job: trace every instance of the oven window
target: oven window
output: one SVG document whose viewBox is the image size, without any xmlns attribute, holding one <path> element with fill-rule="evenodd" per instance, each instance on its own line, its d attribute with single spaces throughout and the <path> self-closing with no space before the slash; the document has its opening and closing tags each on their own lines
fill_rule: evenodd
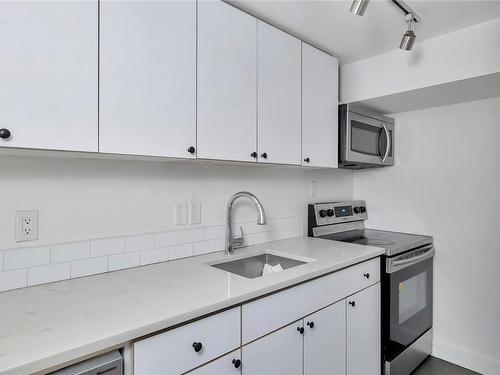
<svg viewBox="0 0 500 375">
<path fill-rule="evenodd" d="M 400 325 L 426 308 L 427 304 L 426 294 L 427 286 L 426 288 L 427 273 L 426 271 L 419 274 L 399 283 L 399 323 Z"/>
<path fill-rule="evenodd" d="M 379 147 L 379 139 L 382 139 L 379 135 L 382 129 L 378 127 L 366 124 L 353 120 L 351 120 L 351 150 L 363 154 L 376 156 L 380 156 Z"/>
</svg>

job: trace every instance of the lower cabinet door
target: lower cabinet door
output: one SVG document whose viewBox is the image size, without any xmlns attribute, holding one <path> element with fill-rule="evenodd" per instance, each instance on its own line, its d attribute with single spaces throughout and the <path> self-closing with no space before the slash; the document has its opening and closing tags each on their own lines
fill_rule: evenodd
<svg viewBox="0 0 500 375">
<path fill-rule="evenodd" d="M 339 375 L 346 374 L 346 301 L 342 300 L 315 313 L 304 318 L 304 375 L 321 375 L 326 374 Z"/>
<path fill-rule="evenodd" d="M 241 358 L 241 350 L 239 349 L 230 353 L 200 367 L 188 373 L 190 375 L 236 375 L 241 374 L 242 365 Z"/>
<path fill-rule="evenodd" d="M 246 345 L 242 349 L 242 375 L 298 375 L 303 373 L 303 320 L 300 320 Z"/>
<path fill-rule="evenodd" d="M 347 298 L 347 374 L 352 375 L 379 375 L 381 372 L 381 327 L 380 282 Z"/>
</svg>

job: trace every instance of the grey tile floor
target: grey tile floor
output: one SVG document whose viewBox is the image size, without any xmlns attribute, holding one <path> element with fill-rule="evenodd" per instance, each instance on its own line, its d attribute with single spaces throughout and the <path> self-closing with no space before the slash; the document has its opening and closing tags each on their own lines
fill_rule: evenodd
<svg viewBox="0 0 500 375">
<path fill-rule="evenodd" d="M 412 373 L 412 375 L 478 375 L 478 373 L 445 361 L 431 356 Z"/>
</svg>

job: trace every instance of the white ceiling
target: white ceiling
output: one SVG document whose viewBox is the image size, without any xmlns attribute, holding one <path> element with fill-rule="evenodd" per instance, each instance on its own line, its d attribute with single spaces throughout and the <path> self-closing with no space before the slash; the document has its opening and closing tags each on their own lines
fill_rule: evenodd
<svg viewBox="0 0 500 375">
<path fill-rule="evenodd" d="M 389 0 L 371 0 L 363 17 L 352 15 L 349 11 L 351 1 L 341 0 L 318 1 L 314 0 L 225 0 L 237 7 L 294 35 L 338 57 L 343 64 L 397 49 L 406 26 L 403 15 Z M 493 1 L 475 0 L 447 0 L 406 0 L 407 4 L 411 7 L 423 18 L 423 22 L 415 25 L 414 30 L 417 36 L 417 42 L 443 34 L 500 17 L 500 0 Z"/>
</svg>

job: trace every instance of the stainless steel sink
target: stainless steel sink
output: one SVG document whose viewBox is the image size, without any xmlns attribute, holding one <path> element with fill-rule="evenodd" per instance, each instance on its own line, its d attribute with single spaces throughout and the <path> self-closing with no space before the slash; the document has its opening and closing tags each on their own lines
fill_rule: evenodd
<svg viewBox="0 0 500 375">
<path fill-rule="evenodd" d="M 213 267 L 239 275 L 244 277 L 253 279 L 262 276 L 265 263 L 274 266 L 281 264 L 283 269 L 291 268 L 306 263 L 306 262 L 284 257 L 266 253 L 258 255 L 227 262 L 210 265 Z"/>
</svg>

